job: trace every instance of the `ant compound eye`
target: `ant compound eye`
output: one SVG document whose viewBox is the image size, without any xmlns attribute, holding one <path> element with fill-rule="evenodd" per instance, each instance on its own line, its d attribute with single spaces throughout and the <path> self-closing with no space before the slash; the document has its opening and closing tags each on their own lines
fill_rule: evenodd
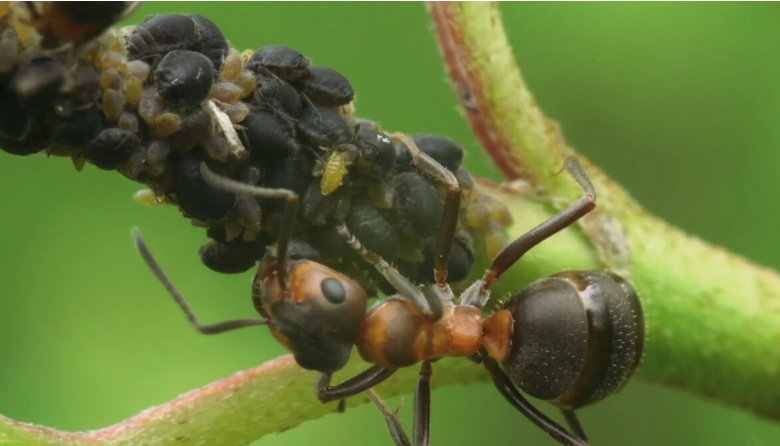
<svg viewBox="0 0 780 446">
<path fill-rule="evenodd" d="M 329 301 L 334 304 L 338 304 L 343 302 L 347 299 L 346 291 L 342 283 L 338 279 L 332 278 L 325 278 L 321 283 L 321 289 L 324 297 Z"/>
</svg>

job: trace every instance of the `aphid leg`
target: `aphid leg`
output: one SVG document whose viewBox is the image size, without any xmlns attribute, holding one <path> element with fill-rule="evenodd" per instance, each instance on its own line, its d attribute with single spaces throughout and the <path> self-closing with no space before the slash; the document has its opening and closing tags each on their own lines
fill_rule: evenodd
<svg viewBox="0 0 780 446">
<path fill-rule="evenodd" d="M 299 205 L 299 197 L 292 191 L 285 189 L 264 188 L 236 181 L 212 172 L 205 163 L 202 163 L 200 169 L 203 179 L 214 188 L 233 193 L 246 194 L 259 198 L 285 198 L 285 204 L 283 212 L 282 223 L 277 244 L 277 277 L 282 291 L 287 289 L 286 277 L 287 271 L 286 265 L 288 244 Z"/>
<path fill-rule="evenodd" d="M 424 293 L 408 279 L 381 257 L 367 250 L 357 239 L 344 224 L 338 224 L 336 229 L 340 236 L 345 239 L 347 245 L 366 261 L 374 266 L 377 271 L 397 290 L 400 296 L 413 302 L 428 319 L 432 320 L 436 320 L 440 319 L 443 313 L 442 301 L 436 293 Z"/>
<path fill-rule="evenodd" d="M 353 396 L 365 391 L 379 384 L 394 374 L 397 369 L 390 369 L 375 365 L 335 386 L 330 385 L 332 377 L 330 373 L 318 373 L 316 381 L 316 395 L 319 400 L 324 403 Z"/>
<path fill-rule="evenodd" d="M 495 386 L 504 397 L 520 412 L 527 418 L 547 433 L 557 441 L 566 446 L 588 446 L 587 441 L 579 438 L 546 416 L 533 406 L 517 389 L 502 369 L 494 358 L 485 355 L 483 359 L 483 363 L 485 367 L 490 373 Z"/>
<path fill-rule="evenodd" d="M 562 410 L 562 413 L 565 419 L 570 431 L 574 433 L 581 439 L 586 442 L 588 442 L 587 436 L 584 431 L 580 422 L 576 414 L 573 410 Z"/>
<path fill-rule="evenodd" d="M 393 441 L 396 446 L 412 446 L 406 433 L 405 432 L 397 415 L 397 411 L 393 412 L 389 411 L 383 400 L 371 389 L 370 389 L 365 391 L 365 392 L 369 399 L 379 410 L 383 416 L 387 427 Z"/>
<path fill-rule="evenodd" d="M 420 170 L 446 185 L 448 187 L 441 227 L 437 237 L 435 267 L 434 274 L 437 285 L 441 288 L 445 288 L 447 275 L 448 262 L 456 231 L 460 210 L 461 189 L 457 180 L 453 173 L 439 163 L 417 147 L 412 138 L 405 134 L 395 133 L 390 138 L 400 141 L 405 146 L 411 155 L 413 164 Z"/>
<path fill-rule="evenodd" d="M 415 394 L 414 415 L 414 423 L 413 434 L 414 446 L 428 446 L 430 441 L 430 416 L 431 404 L 430 379 L 432 372 L 432 366 L 430 361 L 424 361 L 422 364 Z"/>
<path fill-rule="evenodd" d="M 576 202 L 556 215 L 520 236 L 501 251 L 494 260 L 490 268 L 482 278 L 482 290 L 487 290 L 501 275 L 505 271 L 517 261 L 528 251 L 543 241 L 574 223 L 596 207 L 596 192 L 586 173 L 576 158 L 568 157 L 565 161 L 565 167 L 586 193 Z"/>
<path fill-rule="evenodd" d="M 195 329 L 204 334 L 216 334 L 244 327 L 269 324 L 267 319 L 247 319 L 231 320 L 213 324 L 201 324 L 184 298 L 172 283 L 158 264 L 148 249 L 138 229 L 134 228 L 132 232 L 136 247 L 145 262 L 177 303 L 186 315 L 188 319 Z"/>
</svg>

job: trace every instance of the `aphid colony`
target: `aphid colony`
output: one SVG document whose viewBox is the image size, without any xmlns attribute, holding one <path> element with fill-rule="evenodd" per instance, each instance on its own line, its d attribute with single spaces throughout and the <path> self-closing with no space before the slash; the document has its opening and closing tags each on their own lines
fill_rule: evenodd
<svg viewBox="0 0 780 446">
<path fill-rule="evenodd" d="M 507 243 L 503 227 L 512 222 L 506 207 L 474 190 L 470 176 L 461 165 L 463 150 L 449 139 L 431 135 L 408 137 L 386 134 L 375 123 L 354 117 L 354 91 L 347 78 L 331 68 L 311 65 L 308 59 L 292 48 L 273 45 L 239 53 L 210 20 L 197 14 L 167 14 L 148 17 L 136 27 L 109 30 L 89 41 L 107 26 L 104 19 L 79 39 L 65 32 L 27 2 L 0 9 L 0 147 L 10 154 L 28 155 L 40 152 L 71 158 L 79 171 L 87 163 L 106 170 L 114 170 L 149 187 L 136 197 L 147 204 L 174 204 L 197 226 L 205 227 L 211 241 L 199 249 L 203 264 L 220 273 L 237 273 L 252 269 L 276 239 L 281 225 L 282 203 L 216 189 L 202 179 L 201 162 L 221 175 L 250 185 L 290 190 L 302 197 L 289 250 L 292 258 L 313 258 L 355 279 L 373 296 L 379 288 L 391 293 L 392 287 L 344 243 L 335 228 L 344 223 L 359 241 L 417 283 L 431 283 L 434 266 L 435 236 L 439 233 L 447 188 L 423 175 L 413 164 L 406 145 L 415 145 L 454 174 L 464 192 L 455 241 L 450 254 L 448 283 L 458 283 L 469 275 L 476 250 L 483 249 L 492 257 Z M 116 21 L 125 11 L 110 3 L 94 5 L 92 11 Z M 61 40 L 77 44 L 58 48 Z"/>
</svg>

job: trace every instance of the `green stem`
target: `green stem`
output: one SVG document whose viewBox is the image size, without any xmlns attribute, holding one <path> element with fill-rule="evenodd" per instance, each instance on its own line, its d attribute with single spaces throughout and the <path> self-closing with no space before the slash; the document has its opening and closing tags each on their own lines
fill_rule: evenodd
<svg viewBox="0 0 780 446">
<path fill-rule="evenodd" d="M 649 214 L 620 187 L 590 163 L 584 163 L 599 194 L 599 212 L 583 221 L 583 227 L 605 265 L 631 277 L 641 297 L 646 314 L 647 334 L 645 352 L 639 378 L 676 387 L 775 419 L 780 416 L 780 275 L 688 235 Z M 555 174 L 563 163 L 563 156 L 575 154 L 560 134 L 558 127 L 544 116 L 525 83 L 512 55 L 496 4 L 448 2 L 429 4 L 436 31 L 453 85 L 472 129 L 504 174 L 510 179 L 523 178 L 557 196 L 571 198 L 578 194 L 569 180 Z"/>
<path fill-rule="evenodd" d="M 645 212 L 616 184 L 591 165 L 584 163 L 599 193 L 599 212 L 577 228 L 567 229 L 530 252 L 495 286 L 496 295 L 505 296 L 536 278 L 559 270 L 610 267 L 630 276 L 642 298 L 647 320 L 647 341 L 639 378 L 677 387 L 780 420 L 780 298 L 780 276 L 679 231 Z M 547 190 L 546 202 L 528 198 L 521 190 L 482 184 L 482 190 L 508 204 L 515 221 L 508 234 L 515 237 L 552 215 L 580 193 L 566 175 L 557 175 L 564 155 L 573 153 L 554 125 L 541 113 L 514 63 L 495 3 L 449 4 L 430 7 L 449 70 L 469 121 L 482 142 L 508 177 L 524 179 L 536 189 Z M 336 406 L 317 403 L 312 391 L 314 374 L 297 368 L 290 357 L 284 357 L 201 388 L 110 427 L 86 433 L 72 433 L 21 423 L 0 416 L 0 445 L 31 446 L 122 445 L 175 445 L 183 443 L 235 446 L 249 443 L 269 433 L 279 432 L 335 411 Z M 487 378 L 479 367 L 463 359 L 450 359 L 435 363 L 436 386 L 472 382 Z M 377 391 L 386 397 L 411 393 L 417 376 L 417 368 L 408 368 L 396 374 Z M 343 379 L 367 366 L 355 358 L 336 379 Z M 352 398 L 349 406 L 365 403 L 365 398 Z M 474 270 L 484 269 L 488 262 L 483 258 Z"/>
</svg>

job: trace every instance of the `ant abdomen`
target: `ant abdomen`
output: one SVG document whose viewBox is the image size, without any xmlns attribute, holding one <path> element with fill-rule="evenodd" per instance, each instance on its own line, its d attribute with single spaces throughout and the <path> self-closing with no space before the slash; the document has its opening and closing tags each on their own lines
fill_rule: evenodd
<svg viewBox="0 0 780 446">
<path fill-rule="evenodd" d="M 564 409 L 574 409 L 597 402 L 622 388 L 636 369 L 641 358 L 644 334 L 643 314 L 636 292 L 624 279 L 614 273 L 589 271 L 567 271 L 536 281 L 509 299 L 501 310 L 486 321 L 486 344 L 492 355 L 501 362 L 512 381 L 525 392 Z"/>
</svg>

